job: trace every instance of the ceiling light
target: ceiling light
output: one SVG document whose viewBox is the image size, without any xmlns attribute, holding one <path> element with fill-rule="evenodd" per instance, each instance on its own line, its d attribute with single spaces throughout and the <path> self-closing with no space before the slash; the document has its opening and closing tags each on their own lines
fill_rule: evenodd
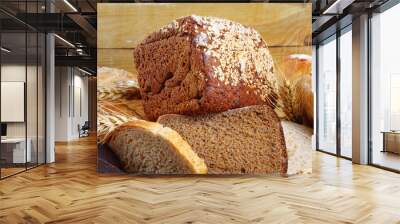
<svg viewBox="0 0 400 224">
<path fill-rule="evenodd" d="M 4 47 L 1 47 L 1 51 L 3 51 L 7 53 L 10 53 L 12 51 Z"/>
<path fill-rule="evenodd" d="M 354 2 L 356 0 L 335 0 L 328 8 L 324 10 L 322 14 L 324 15 L 329 14 L 342 14 L 344 9 L 346 8 Z"/>
<path fill-rule="evenodd" d="M 84 73 L 88 75 L 92 75 L 93 74 L 89 72 L 78 67 L 78 71 L 79 70 Z"/>
<path fill-rule="evenodd" d="M 78 11 L 68 0 L 64 0 L 64 3 L 68 5 L 74 12 L 78 12 Z"/>
<path fill-rule="evenodd" d="M 65 39 L 60 36 L 56 34 L 53 35 L 62 41 L 66 44 L 73 48 L 75 48 L 75 45 Z"/>
<path fill-rule="evenodd" d="M 328 8 L 324 10 L 322 14 L 327 14 L 329 13 L 330 14 L 332 10 L 332 9 L 336 9 L 337 6 L 340 1 L 341 0 L 337 0 L 332 4 L 328 7 Z"/>
<path fill-rule="evenodd" d="M 78 55 L 84 55 L 84 53 L 83 49 L 79 48 L 77 48 L 76 51 Z"/>
</svg>

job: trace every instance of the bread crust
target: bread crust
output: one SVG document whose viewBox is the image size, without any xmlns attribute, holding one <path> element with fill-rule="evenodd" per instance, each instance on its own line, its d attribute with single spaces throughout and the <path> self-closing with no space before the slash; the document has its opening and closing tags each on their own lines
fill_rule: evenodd
<svg viewBox="0 0 400 224">
<path fill-rule="evenodd" d="M 178 114 L 193 115 L 224 111 L 245 106 L 266 103 L 274 107 L 276 99 L 277 82 L 274 72 L 274 65 L 266 43 L 258 32 L 253 29 L 232 21 L 211 17 L 193 16 L 178 19 L 149 36 L 134 49 L 134 59 L 138 74 L 141 95 L 144 101 L 144 108 L 148 119 L 153 120 L 164 114 Z"/>
<path fill-rule="evenodd" d="M 150 122 L 142 120 L 133 120 L 125 123 L 117 127 L 105 137 L 107 143 L 109 144 L 119 135 L 123 132 L 130 129 L 141 129 L 155 136 L 163 139 L 167 143 L 175 150 L 175 154 L 189 167 L 192 174 L 207 174 L 207 167 L 203 159 L 199 158 L 197 154 L 193 151 L 190 145 L 175 131 L 171 129 L 154 122 Z M 111 148 L 118 156 L 120 154 L 118 148 Z M 120 161 L 123 163 L 126 161 Z"/>
</svg>

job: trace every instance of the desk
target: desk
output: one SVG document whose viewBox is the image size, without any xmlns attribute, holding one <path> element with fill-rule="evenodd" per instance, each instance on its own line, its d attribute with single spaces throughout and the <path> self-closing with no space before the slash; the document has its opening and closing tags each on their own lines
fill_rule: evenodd
<svg viewBox="0 0 400 224">
<path fill-rule="evenodd" d="M 1 159 L 5 160 L 5 163 L 12 163 L 16 164 L 20 163 L 31 162 L 31 145 L 32 143 L 30 138 L 28 138 L 26 142 L 28 142 L 25 153 L 25 138 L 4 138 L 6 139 L 1 139 Z"/>
<path fill-rule="evenodd" d="M 383 148 L 382 152 L 390 152 L 398 154 L 400 154 L 400 131 L 384 131 L 380 133 L 384 134 L 383 135 Z"/>
</svg>

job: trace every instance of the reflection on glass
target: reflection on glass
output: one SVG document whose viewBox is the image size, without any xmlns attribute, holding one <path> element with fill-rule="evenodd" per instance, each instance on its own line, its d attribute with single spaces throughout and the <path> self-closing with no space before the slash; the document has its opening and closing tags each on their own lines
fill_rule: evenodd
<svg viewBox="0 0 400 224">
<path fill-rule="evenodd" d="M 38 148 L 37 139 L 37 104 L 37 83 L 38 69 L 37 65 L 38 61 L 38 51 L 37 47 L 38 43 L 38 37 L 36 32 L 28 32 L 27 35 L 27 60 L 27 83 L 26 81 L 27 89 L 26 101 L 27 105 L 26 109 L 27 115 L 27 142 L 28 146 L 27 149 L 30 150 L 30 160 L 27 164 L 28 168 L 33 167 L 37 165 L 37 152 Z"/>
<path fill-rule="evenodd" d="M 399 98 L 400 94 L 400 64 L 398 59 L 398 55 L 400 51 L 400 33 L 393 27 L 398 27 L 398 21 L 400 21 L 400 5 L 397 5 L 392 8 L 380 14 L 375 15 L 372 19 L 372 61 L 372 78 L 371 82 L 372 94 L 371 104 L 372 138 L 372 163 L 393 169 L 400 170 L 400 132 L 400 102 Z"/>
<path fill-rule="evenodd" d="M 1 58 L 0 62 L 1 68 L 1 108 L 2 140 L 0 146 L 0 179 L 46 162 L 45 161 L 45 60 L 46 56 L 45 51 L 45 35 L 28 27 L 5 14 L 0 11 L 0 16 L 4 21 L 8 21 L 10 24 L 1 27 L 0 31 L 1 37 Z M 0 6 L 3 6 L 20 15 L 24 13 L 45 13 L 45 0 L 39 1 L 1 1 Z M 11 31 L 5 28 L 13 26 Z"/>
<path fill-rule="evenodd" d="M 31 151 L 27 150 L 26 137 L 26 127 L 24 110 L 26 82 L 26 36 L 25 32 L 17 32 L 13 33 L 1 33 L 1 41 L 2 47 L 9 49 L 9 52 L 2 51 L 1 64 L 1 121 L 3 125 L 6 125 L 6 134 L 2 137 L 1 144 L 1 171 L 2 177 L 8 176 L 25 170 L 26 162 L 29 162 L 31 158 Z"/>
<path fill-rule="evenodd" d="M 320 150 L 326 151 L 332 153 L 336 153 L 336 41 L 334 38 L 333 40 L 319 46 L 318 53 L 318 80 L 319 84 L 318 89 L 319 94 L 318 101 L 318 139 L 318 146 Z"/>
<path fill-rule="evenodd" d="M 341 151 L 341 155 L 347 157 L 352 158 L 352 34 L 351 30 L 341 35 L 340 40 L 340 70 L 341 68 L 340 77 L 340 110 L 341 132 L 341 145 L 340 149 Z"/>
<path fill-rule="evenodd" d="M 38 123 L 37 150 L 38 154 L 37 159 L 38 164 L 42 164 L 45 163 L 45 61 L 46 57 L 45 50 L 45 35 L 39 32 L 38 37 L 38 73 L 37 80 L 38 84 L 37 88 L 38 92 L 38 106 L 37 104 L 38 109 L 37 113 L 38 117 Z"/>
</svg>

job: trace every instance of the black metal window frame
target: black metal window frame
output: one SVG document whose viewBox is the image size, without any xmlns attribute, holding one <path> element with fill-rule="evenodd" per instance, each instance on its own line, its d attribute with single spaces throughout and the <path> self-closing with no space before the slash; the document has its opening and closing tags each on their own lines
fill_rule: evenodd
<svg viewBox="0 0 400 224">
<path fill-rule="evenodd" d="M 315 124 L 316 130 L 316 150 L 324 153 L 342 158 L 349 160 L 352 160 L 352 158 L 342 155 L 341 150 L 341 130 L 340 105 L 341 101 L 340 92 L 341 71 L 340 62 L 341 58 L 340 57 L 340 37 L 344 34 L 351 31 L 352 22 L 343 28 L 339 29 L 339 27 L 335 33 L 320 41 L 316 46 L 316 50 L 315 54 L 316 60 L 316 71 L 315 69 L 316 77 L 316 126 Z M 319 107 L 320 103 L 319 90 L 319 47 L 321 43 L 327 43 L 331 41 L 336 41 L 336 62 L 335 60 L 336 66 L 336 100 L 336 153 L 329 152 L 321 148 L 319 142 Z"/>
<path fill-rule="evenodd" d="M 371 22 L 374 13 L 382 13 L 398 4 L 400 4 L 400 0 L 390 0 L 378 7 L 367 11 L 368 15 L 368 24 L 367 37 L 368 45 L 367 64 L 368 67 L 367 72 L 367 89 L 368 87 L 367 94 L 368 110 L 367 112 L 368 122 L 367 126 L 368 130 L 368 139 L 367 137 L 368 145 L 368 157 L 367 164 L 378 168 L 397 173 L 400 173 L 400 170 L 395 169 L 373 163 L 373 153 L 372 130 L 372 90 L 372 62 L 371 60 L 373 52 L 372 49 L 372 29 Z M 316 59 L 316 126 L 315 124 L 316 132 L 316 150 L 324 153 L 350 160 L 353 159 L 341 155 L 340 142 L 340 133 L 341 129 L 340 124 L 340 117 L 338 117 L 338 111 L 340 111 L 340 108 L 338 110 L 338 104 L 340 106 L 340 92 L 336 92 L 337 102 L 337 106 L 336 110 L 337 120 L 336 118 L 337 125 L 336 136 L 337 134 L 336 144 L 337 148 L 336 150 L 336 154 L 325 151 L 319 147 L 319 117 L 318 119 L 319 110 L 319 59 L 318 55 L 319 43 L 326 41 L 334 35 L 336 35 L 336 44 L 340 46 L 340 35 L 342 35 L 341 31 L 345 30 L 347 26 L 339 31 L 334 34 L 320 41 L 316 46 L 316 53 L 315 51 Z M 339 77 L 336 81 L 337 88 L 335 89 L 340 91 L 340 82 L 340 71 L 336 73 Z M 337 52 L 337 68 L 340 61 L 340 48 Z M 347 25 L 350 26 L 351 24 Z M 340 64 L 339 67 L 340 70 Z"/>
<path fill-rule="evenodd" d="M 27 171 L 31 169 L 36 168 L 47 163 L 47 39 L 46 37 L 48 33 L 42 32 L 27 24 L 23 22 L 25 31 L 21 32 L 25 34 L 25 73 L 24 96 L 24 112 L 25 134 L 25 169 L 11 174 L 6 176 L 2 176 L 2 168 L 0 165 L 0 181 L 5 179 Z M 27 159 L 28 136 L 27 111 L 27 96 L 28 56 L 28 33 L 32 33 L 36 34 L 36 137 L 36 162 L 33 166 L 28 166 Z M 42 42 L 44 50 L 42 50 L 43 55 L 41 55 L 44 61 L 42 69 L 42 79 L 44 91 L 42 97 L 44 97 L 42 101 L 43 105 L 43 111 L 44 115 L 41 120 L 44 123 L 43 138 L 42 152 L 44 153 L 43 158 L 43 162 L 39 164 L 39 83 L 38 79 L 39 75 L 39 34 L 43 34 L 43 42 Z M 25 15 L 27 15 L 27 2 L 36 2 L 37 12 L 39 12 L 39 0 L 25 0 Z M 0 25 L 0 45 L 2 45 L 2 34 L 4 33 L 1 28 L 1 22 Z M 2 56 L 0 53 L 0 69 L 2 65 Z M 0 6 L 1 11 L 10 15 L 7 11 L 3 10 Z M 1 143 L 0 145 L 0 159 L 1 157 Z M 1 68 L 0 70 L 0 83 L 1 81 Z M 15 18 L 18 22 L 22 22 L 19 19 Z M 0 117 L 0 123 L 2 123 L 1 120 L 1 114 Z M 1 104 L 0 106 L 0 112 L 1 110 Z M 47 6 L 46 11 L 47 13 Z M 1 99 L 1 92 L 0 97 Z"/>
</svg>

